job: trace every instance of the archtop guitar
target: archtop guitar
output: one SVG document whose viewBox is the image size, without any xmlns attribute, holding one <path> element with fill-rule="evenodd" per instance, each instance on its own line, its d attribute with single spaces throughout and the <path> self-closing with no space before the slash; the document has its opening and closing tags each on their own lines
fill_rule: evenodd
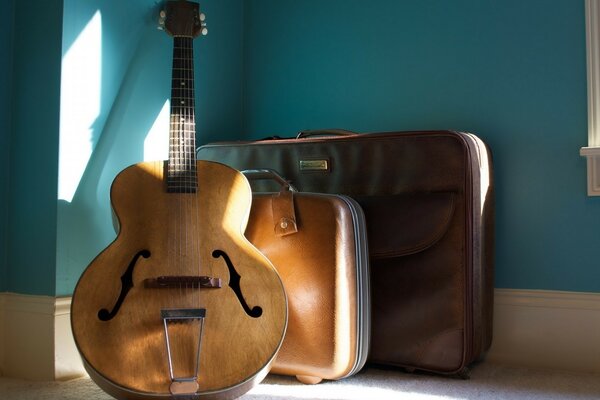
<svg viewBox="0 0 600 400">
<path fill-rule="evenodd" d="M 111 202 L 119 227 L 117 238 L 94 259 L 81 276 L 73 294 L 71 318 L 74 337 L 86 369 L 94 381 L 109 394 L 119 399 L 230 399 L 240 396 L 264 378 L 282 342 L 287 324 L 287 300 L 281 280 L 271 263 L 243 235 L 248 219 L 252 196 L 249 184 L 240 172 L 219 163 L 195 160 L 195 134 L 193 48 L 193 39 L 207 30 L 197 3 L 178 0 L 167 2 L 161 17 L 161 23 L 174 40 L 172 78 L 169 159 L 164 161 L 138 163 L 120 171 L 111 185 Z"/>
</svg>

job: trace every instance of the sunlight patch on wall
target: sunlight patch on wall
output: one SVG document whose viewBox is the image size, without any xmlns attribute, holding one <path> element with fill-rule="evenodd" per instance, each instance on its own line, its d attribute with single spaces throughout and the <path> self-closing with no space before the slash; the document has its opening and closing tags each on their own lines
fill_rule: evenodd
<svg viewBox="0 0 600 400">
<path fill-rule="evenodd" d="M 167 100 L 164 104 L 160 112 L 149 131 L 144 141 L 144 161 L 150 161 L 165 160 L 168 158 L 169 142 L 170 114 L 170 100 Z"/>
<path fill-rule="evenodd" d="M 94 142 L 94 124 L 100 113 L 101 95 L 102 32 L 100 11 L 98 10 L 90 20 L 64 56 L 62 61 L 61 84 L 59 164 L 58 191 L 58 198 L 71 202 L 92 154 Z"/>
</svg>

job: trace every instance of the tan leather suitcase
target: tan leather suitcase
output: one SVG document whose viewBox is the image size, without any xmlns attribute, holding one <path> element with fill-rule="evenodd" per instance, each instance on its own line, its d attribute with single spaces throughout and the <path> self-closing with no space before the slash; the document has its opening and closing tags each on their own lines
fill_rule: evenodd
<svg viewBox="0 0 600 400">
<path fill-rule="evenodd" d="M 438 373 L 464 375 L 472 362 L 483 357 L 492 340 L 494 252 L 494 190 L 491 155 L 486 145 L 476 135 L 450 131 L 426 131 L 422 132 L 394 132 L 359 134 L 331 132 L 339 136 L 315 136 L 313 131 L 294 139 L 277 139 L 209 144 L 198 149 L 198 158 L 223 162 L 238 169 L 257 168 L 274 168 L 303 191 L 346 194 L 357 200 L 365 214 L 369 244 L 372 296 L 372 332 L 369 362 L 430 371 Z"/>
<path fill-rule="evenodd" d="M 339 195 L 307 193 L 290 190 L 288 183 L 272 171 L 243 171 L 251 182 L 261 179 L 268 179 L 282 186 L 276 193 L 254 193 L 246 234 L 247 238 L 270 259 L 280 275 L 288 297 L 288 326 L 284 340 L 272 367 L 271 373 L 296 376 L 303 383 L 317 383 L 323 379 L 341 379 L 352 375 L 360 370 L 367 359 L 370 333 L 368 252 L 364 216 L 360 206 L 351 198 Z"/>
</svg>

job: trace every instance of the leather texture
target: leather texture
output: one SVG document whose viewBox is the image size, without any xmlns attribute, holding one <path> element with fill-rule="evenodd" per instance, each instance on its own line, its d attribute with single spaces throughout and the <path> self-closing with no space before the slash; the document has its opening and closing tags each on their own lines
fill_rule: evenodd
<svg viewBox="0 0 600 400">
<path fill-rule="evenodd" d="M 198 158 L 223 162 L 239 169 L 258 167 L 275 169 L 302 191 L 345 194 L 354 197 L 363 208 L 367 223 L 367 234 L 370 248 L 372 299 L 372 332 L 369 362 L 448 374 L 460 374 L 474 361 L 484 356 L 492 341 L 494 267 L 494 188 L 491 155 L 488 147 L 475 135 L 450 131 L 427 131 L 423 132 L 392 132 L 322 137 L 208 144 L 199 149 Z M 302 169 L 302 160 L 312 160 L 308 169 Z"/>
<path fill-rule="evenodd" d="M 288 296 L 288 326 L 285 338 L 271 369 L 273 373 L 296 376 L 304 383 L 316 383 L 322 379 L 338 379 L 348 376 L 364 364 L 366 356 L 360 357 L 359 340 L 360 306 L 363 301 L 356 296 L 366 296 L 368 292 L 357 287 L 369 282 L 360 282 L 358 268 L 368 268 L 356 259 L 356 229 L 364 229 L 355 224 L 352 213 L 362 211 L 358 209 L 352 210 L 350 205 L 337 196 L 305 193 L 295 193 L 283 189 L 280 193 L 255 193 L 245 236 L 264 254 L 269 258 L 279 273 Z M 290 221 L 295 221 L 293 232 L 281 232 L 291 225 Z M 364 231 L 362 237 L 366 240 Z"/>
</svg>

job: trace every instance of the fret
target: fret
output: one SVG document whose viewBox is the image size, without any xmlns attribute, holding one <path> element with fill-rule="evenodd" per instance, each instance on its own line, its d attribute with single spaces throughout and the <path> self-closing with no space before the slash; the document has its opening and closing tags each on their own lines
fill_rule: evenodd
<svg viewBox="0 0 600 400">
<path fill-rule="evenodd" d="M 185 76 L 180 76 L 176 77 L 172 77 L 172 86 L 181 86 L 190 85 L 185 87 L 187 87 L 192 90 L 193 90 L 193 80 Z M 180 81 L 184 81 L 184 85 L 181 85 Z"/>
<path fill-rule="evenodd" d="M 189 137 L 193 138 L 194 134 L 195 136 L 195 131 L 192 127 L 192 129 L 186 129 L 182 127 L 182 123 L 178 122 L 173 122 L 170 124 L 173 129 L 179 128 L 178 129 L 179 134 L 176 136 L 171 137 L 170 139 L 174 139 L 184 137 Z"/>
<path fill-rule="evenodd" d="M 183 176 L 179 176 L 177 175 L 179 171 L 171 171 L 172 175 L 170 178 L 169 182 L 172 184 L 191 183 L 192 183 L 196 182 L 197 178 L 196 179 L 195 170 L 193 175 Z"/>
<path fill-rule="evenodd" d="M 192 92 L 193 91 L 188 88 L 173 88 L 171 92 L 171 98 L 173 103 L 177 105 L 177 102 L 172 100 L 174 100 L 183 99 L 192 102 L 195 100 L 192 96 Z"/>
<path fill-rule="evenodd" d="M 176 125 L 180 131 L 182 131 L 186 130 L 192 132 L 190 131 L 195 131 L 194 117 L 192 116 L 191 116 L 187 118 L 179 116 L 178 115 L 177 119 L 172 119 L 170 122 L 170 126 L 171 124 L 173 129 Z"/>
<path fill-rule="evenodd" d="M 185 116 L 189 117 L 193 117 L 193 112 L 195 108 L 190 105 L 186 105 L 182 106 L 181 104 L 174 104 L 172 99 L 171 112 L 171 119 L 185 117 Z"/>
<path fill-rule="evenodd" d="M 175 116 L 176 117 L 180 119 L 183 117 L 186 117 L 191 118 L 194 111 L 195 107 L 188 103 L 189 104 L 181 104 L 181 100 L 179 100 L 179 104 L 176 104 L 177 100 L 178 99 L 172 99 L 171 111 L 172 115 L 172 120 Z"/>
<path fill-rule="evenodd" d="M 188 183 L 196 181 L 196 177 L 195 172 L 197 171 L 193 171 L 193 175 L 190 171 L 186 171 L 184 175 L 177 175 L 181 172 L 179 171 L 172 171 L 173 174 L 170 179 L 170 182 L 174 184 L 185 182 L 189 182 Z"/>
<path fill-rule="evenodd" d="M 177 57 L 173 59 L 172 69 L 175 71 L 181 70 L 182 69 L 187 71 L 190 72 L 193 70 L 193 60 L 187 58 L 188 54 L 181 54 L 180 57 Z"/>
<path fill-rule="evenodd" d="M 170 140 L 170 144 L 173 148 L 169 150 L 170 154 L 184 156 L 188 154 L 181 155 L 179 151 L 179 147 L 187 146 L 192 147 L 194 146 L 195 142 L 194 138 L 190 137 L 187 142 L 178 138 Z M 186 157 L 189 158 L 194 158 L 192 157 Z"/>
</svg>

